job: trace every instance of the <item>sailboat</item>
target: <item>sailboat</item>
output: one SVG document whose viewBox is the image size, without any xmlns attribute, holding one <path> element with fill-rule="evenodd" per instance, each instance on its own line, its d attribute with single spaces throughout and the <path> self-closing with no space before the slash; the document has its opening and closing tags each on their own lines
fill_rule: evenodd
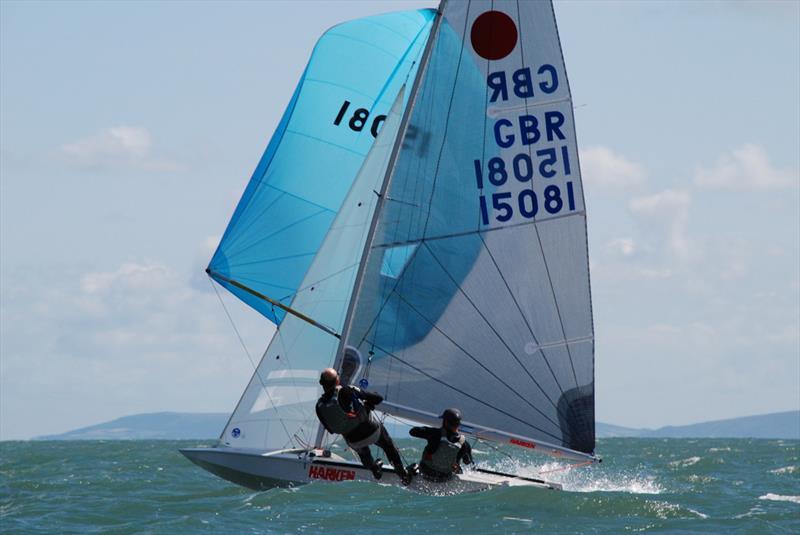
<svg viewBox="0 0 800 535">
<path fill-rule="evenodd" d="M 338 436 L 328 436 L 315 415 L 320 370 L 338 368 L 343 381 L 380 393 L 383 416 L 439 427 L 441 410 L 457 406 L 465 417 L 460 430 L 472 439 L 497 442 L 570 461 L 595 462 L 594 347 L 585 209 L 570 93 L 552 5 L 550 1 L 482 0 L 444 2 L 437 8 L 368 17 L 335 26 L 320 39 L 284 115 L 256 169 L 208 267 L 208 276 L 277 325 L 277 330 L 215 447 L 181 449 L 192 462 L 225 479 L 257 490 L 317 481 L 374 480 L 371 472 L 336 450 Z M 446 483 L 454 492 L 482 490 L 507 484 L 560 490 L 555 482 L 476 467 Z M 400 484 L 399 477 L 387 468 L 380 483 Z M 425 489 L 416 479 L 411 488 Z"/>
</svg>

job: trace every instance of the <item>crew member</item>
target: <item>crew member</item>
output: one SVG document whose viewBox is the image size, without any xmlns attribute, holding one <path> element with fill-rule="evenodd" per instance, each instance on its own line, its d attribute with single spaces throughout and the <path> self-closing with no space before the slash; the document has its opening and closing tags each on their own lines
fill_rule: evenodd
<svg viewBox="0 0 800 535">
<path fill-rule="evenodd" d="M 419 470 L 423 477 L 428 480 L 441 482 L 449 480 L 457 473 L 461 473 L 460 463 L 469 464 L 473 463 L 470 446 L 463 435 L 458 432 L 461 421 L 461 412 L 457 409 L 451 408 L 444 411 L 441 416 L 443 425 L 439 428 L 427 427 L 414 427 L 408 432 L 413 437 L 425 439 L 427 443 L 423 451 L 422 457 L 418 465 Z"/>
<path fill-rule="evenodd" d="M 387 431 L 372 410 L 384 400 L 378 393 L 364 391 L 352 385 L 342 386 L 336 369 L 328 368 L 321 373 L 320 380 L 324 392 L 316 404 L 316 412 L 320 421 L 329 433 L 342 435 L 350 448 L 354 450 L 365 467 L 371 470 L 376 479 L 382 479 L 382 461 L 375 461 L 369 447 L 374 444 L 383 449 L 405 486 L 410 483 L 410 475 L 404 467 L 398 450 Z"/>
</svg>

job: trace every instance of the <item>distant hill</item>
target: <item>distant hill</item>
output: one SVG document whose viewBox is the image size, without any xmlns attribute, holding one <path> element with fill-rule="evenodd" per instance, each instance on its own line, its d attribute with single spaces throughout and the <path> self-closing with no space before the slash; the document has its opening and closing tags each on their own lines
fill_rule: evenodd
<svg viewBox="0 0 800 535">
<path fill-rule="evenodd" d="M 680 438 L 777 438 L 800 439 L 800 411 L 788 411 L 784 412 L 712 421 L 682 426 L 668 426 L 655 429 L 637 429 L 618 426 L 598 422 L 596 428 L 598 438 L 623 437 Z"/>
<path fill-rule="evenodd" d="M 154 439 L 210 439 L 219 437 L 230 415 L 222 413 L 191 413 L 159 412 L 126 416 L 107 422 L 74 430 L 61 434 L 36 437 L 36 440 L 102 440 L 125 439 L 133 440 Z"/>
<path fill-rule="evenodd" d="M 222 413 L 186 413 L 162 412 L 127 416 L 112 421 L 78 429 L 61 434 L 37 437 L 37 440 L 86 440 L 137 439 L 214 439 L 219 436 L 230 415 Z M 656 429 L 638 429 L 597 422 L 596 429 L 598 438 L 626 437 L 671 438 L 777 438 L 800 439 L 800 411 L 784 412 L 714 421 L 682 426 L 669 426 Z M 393 424 L 388 426 L 391 433 L 398 437 L 406 434 L 407 426 Z"/>
</svg>

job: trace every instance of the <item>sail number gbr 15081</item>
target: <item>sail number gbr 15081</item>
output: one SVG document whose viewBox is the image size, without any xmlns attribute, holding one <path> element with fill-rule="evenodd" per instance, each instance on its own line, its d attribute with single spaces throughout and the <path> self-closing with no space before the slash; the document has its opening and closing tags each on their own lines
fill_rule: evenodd
<svg viewBox="0 0 800 535">
<path fill-rule="evenodd" d="M 568 211 L 575 211 L 575 196 L 573 182 L 567 181 L 563 188 L 556 184 L 547 185 L 539 195 L 532 189 L 525 189 L 516 193 L 508 192 L 496 192 L 479 197 L 482 224 L 488 225 L 491 218 L 502 223 L 510 220 L 517 214 L 526 219 L 535 219 L 541 208 L 549 214 L 557 214 L 566 207 Z M 544 179 L 553 178 L 559 171 L 567 176 L 571 174 L 568 146 L 562 146 L 559 151 L 555 148 L 539 149 L 532 155 L 526 152 L 520 153 L 512 158 L 510 166 L 500 157 L 489 158 L 485 166 L 478 158 L 473 161 L 478 190 L 483 190 L 485 181 L 496 187 L 502 187 L 512 177 L 522 183 L 532 182 L 536 173 Z"/>
</svg>

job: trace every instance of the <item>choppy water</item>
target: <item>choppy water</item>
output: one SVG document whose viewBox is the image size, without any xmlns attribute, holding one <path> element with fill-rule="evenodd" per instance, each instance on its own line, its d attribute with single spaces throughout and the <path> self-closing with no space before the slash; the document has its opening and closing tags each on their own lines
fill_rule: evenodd
<svg viewBox="0 0 800 535">
<path fill-rule="evenodd" d="M 397 533 L 455 532 L 460 533 L 617 533 L 636 532 L 687 533 L 800 533 L 800 442 L 775 440 L 601 439 L 598 450 L 605 460 L 601 465 L 544 474 L 547 478 L 564 484 L 565 493 L 516 487 L 455 496 L 422 496 L 400 488 L 351 481 L 334 485 L 318 483 L 293 489 L 278 489 L 256 493 L 218 479 L 190 463 L 177 452 L 179 447 L 199 445 L 194 441 L 64 442 L 0 442 L 0 532 L 13 533 L 111 532 L 116 533 L 355 533 L 374 532 Z M 558 464 L 537 465 L 534 456 L 515 462 L 485 445 L 477 444 L 476 460 L 482 465 L 531 475 L 560 468 Z M 403 455 L 410 462 L 417 454 L 413 440 L 402 440 Z"/>
</svg>

